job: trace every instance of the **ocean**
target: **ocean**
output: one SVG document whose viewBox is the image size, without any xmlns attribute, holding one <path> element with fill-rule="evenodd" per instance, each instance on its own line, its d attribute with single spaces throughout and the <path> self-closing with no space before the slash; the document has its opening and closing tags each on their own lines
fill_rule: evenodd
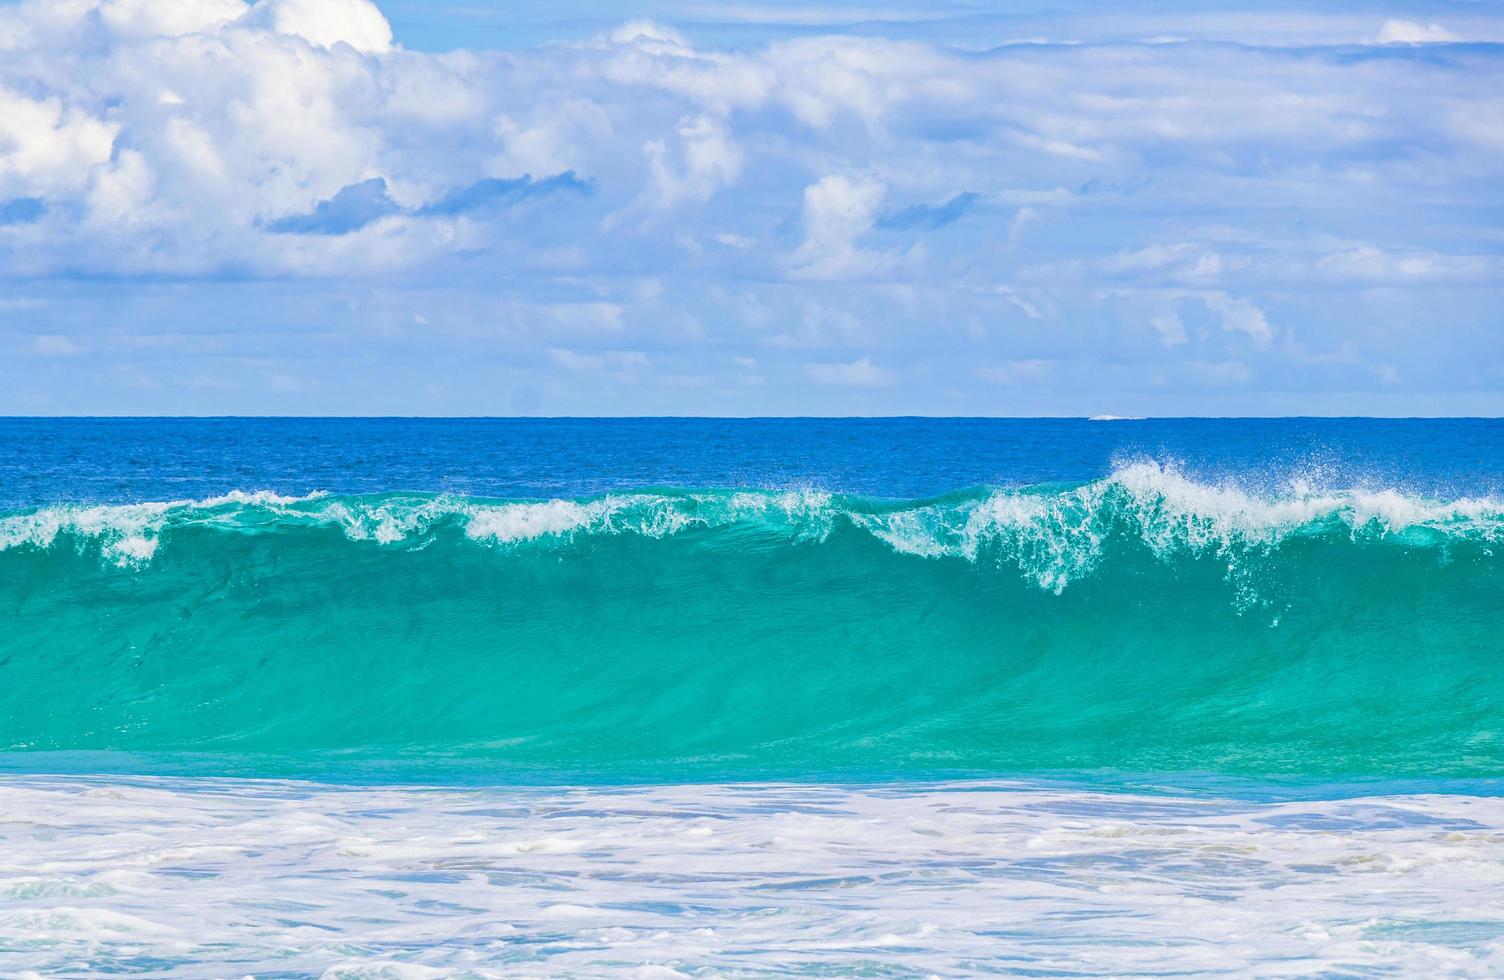
<svg viewBox="0 0 1504 980">
<path fill-rule="evenodd" d="M 411 977 L 553 975 L 1322 975 L 1504 974 L 1504 420 L 513 419 L 7 419 L 0 434 L 0 973 L 62 975 Z"/>
</svg>

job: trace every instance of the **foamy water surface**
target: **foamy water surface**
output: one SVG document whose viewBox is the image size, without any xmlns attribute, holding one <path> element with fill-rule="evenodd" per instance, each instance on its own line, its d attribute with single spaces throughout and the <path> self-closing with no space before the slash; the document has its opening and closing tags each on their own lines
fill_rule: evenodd
<svg viewBox="0 0 1504 980">
<path fill-rule="evenodd" d="M 22 776 L 0 782 L 0 973 L 7 975 L 293 976 L 366 977 L 865 975 L 903 976 L 1003 974 L 1433 975 L 1486 976 L 1504 974 L 1504 801 L 1481 796 L 1397 796 L 1278 804 L 1112 794 L 1014 784 L 933 784 L 853 788 L 764 784 L 571 789 L 340 788 L 298 783 Z"/>
</svg>

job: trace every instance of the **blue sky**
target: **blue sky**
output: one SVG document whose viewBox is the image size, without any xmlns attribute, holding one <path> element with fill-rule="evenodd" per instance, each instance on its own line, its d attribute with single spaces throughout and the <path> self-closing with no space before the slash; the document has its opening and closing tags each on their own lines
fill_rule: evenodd
<svg viewBox="0 0 1504 980">
<path fill-rule="evenodd" d="M 1504 414 L 1504 14 L 1495 3 L 1049 4 L 958 2 L 501 3 L 334 0 L 31 0 L 0 4 L 0 414 L 963 414 L 967 415 Z"/>
</svg>

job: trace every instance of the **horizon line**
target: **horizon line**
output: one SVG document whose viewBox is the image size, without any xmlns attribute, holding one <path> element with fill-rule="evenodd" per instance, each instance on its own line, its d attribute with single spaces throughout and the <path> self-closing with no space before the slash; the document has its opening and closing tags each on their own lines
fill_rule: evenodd
<svg viewBox="0 0 1504 980">
<path fill-rule="evenodd" d="M 1124 416 L 1106 414 L 1090 415 L 940 415 L 918 414 L 862 415 L 361 415 L 350 414 L 316 415 L 225 414 L 161 415 L 134 414 L 112 415 L 10 415 L 0 414 L 0 422 L 25 421 L 497 421 L 501 422 L 592 421 L 890 421 L 919 420 L 944 421 L 1082 421 L 1103 422 L 1195 421 L 1501 421 L 1504 415 L 1164 415 Z"/>
</svg>

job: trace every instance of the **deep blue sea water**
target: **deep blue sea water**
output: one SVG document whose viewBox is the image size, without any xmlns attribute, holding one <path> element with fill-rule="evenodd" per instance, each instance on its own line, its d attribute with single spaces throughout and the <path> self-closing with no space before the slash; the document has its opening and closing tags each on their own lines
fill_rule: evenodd
<svg viewBox="0 0 1504 980">
<path fill-rule="evenodd" d="M 283 494 L 430 491 L 504 498 L 575 497 L 640 487 L 811 488 L 888 498 L 929 497 L 972 487 L 1084 481 L 1106 476 L 1116 464 L 1137 458 L 1180 463 L 1189 475 L 1277 491 L 1282 480 L 1307 475 L 1338 485 L 1401 488 L 1436 496 L 1499 495 L 1504 485 L 1504 419 L 1162 419 L 1101 422 L 1076 419 L 124 419 L 0 419 L 0 506 L 9 509 L 60 501 L 123 502 L 211 497 L 234 490 L 269 489 Z"/>
</svg>

